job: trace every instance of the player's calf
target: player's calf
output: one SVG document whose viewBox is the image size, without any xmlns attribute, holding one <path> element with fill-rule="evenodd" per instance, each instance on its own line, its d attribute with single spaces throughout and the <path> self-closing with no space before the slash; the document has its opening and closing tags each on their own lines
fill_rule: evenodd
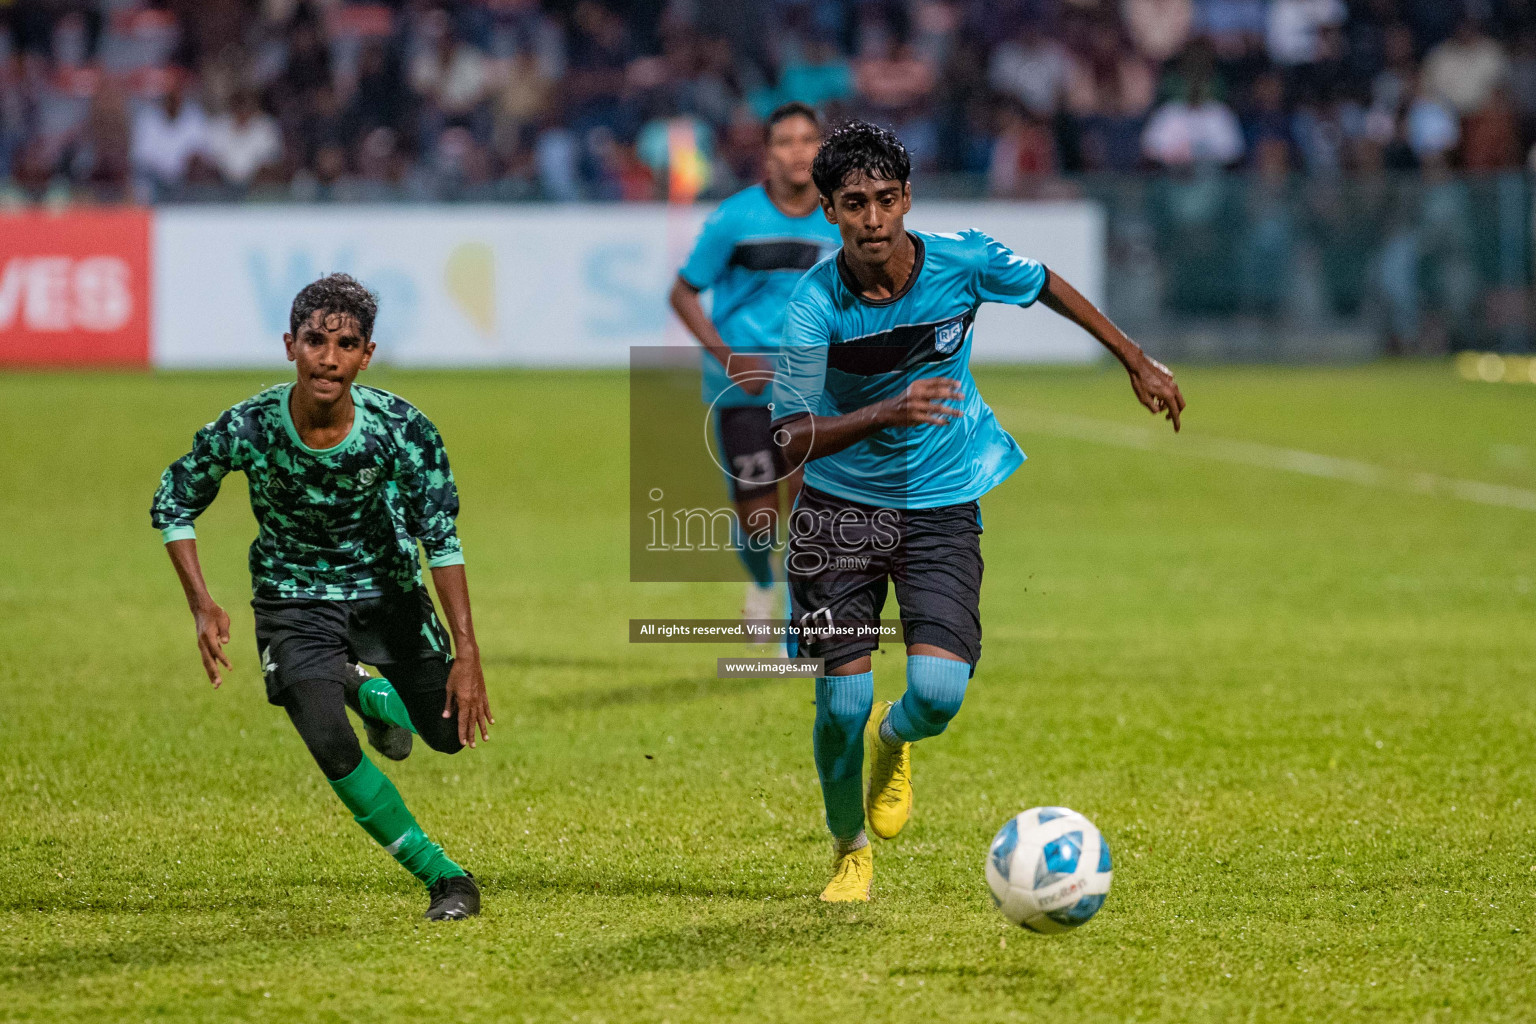
<svg viewBox="0 0 1536 1024">
<path fill-rule="evenodd" d="M 818 677 L 816 681 L 816 713 L 813 729 L 814 755 L 824 799 L 827 825 L 834 838 L 848 843 L 861 835 L 863 827 L 862 774 L 862 738 L 873 702 L 873 676 L 870 671 L 851 675 Z"/>
<path fill-rule="evenodd" d="M 971 669 L 968 662 L 925 655 L 909 655 L 907 662 L 908 685 L 900 703 L 882 703 L 872 717 L 865 736 L 870 768 L 864 808 L 871 831 L 884 840 L 896 837 L 910 818 L 914 802 L 914 786 L 912 776 L 912 746 L 916 741 L 941 734 L 961 707 Z"/>
</svg>

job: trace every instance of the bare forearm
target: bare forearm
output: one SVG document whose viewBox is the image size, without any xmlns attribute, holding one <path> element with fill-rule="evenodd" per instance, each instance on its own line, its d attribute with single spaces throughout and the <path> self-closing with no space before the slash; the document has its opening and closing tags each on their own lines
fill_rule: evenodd
<svg viewBox="0 0 1536 1024">
<path fill-rule="evenodd" d="M 671 307 L 685 326 L 707 351 L 723 365 L 727 365 L 732 351 L 723 340 L 699 299 L 699 292 L 679 278 L 675 281 L 669 297 Z"/>
<path fill-rule="evenodd" d="M 1177 433 L 1180 428 L 1185 401 L 1168 368 L 1149 356 L 1089 301 L 1059 275 L 1051 274 L 1039 299 L 1049 308 L 1080 326 L 1103 344 L 1124 365 L 1138 401 L 1151 412 L 1165 414 Z"/>
<path fill-rule="evenodd" d="M 840 416 L 817 416 L 809 414 L 783 424 L 776 434 L 784 439 L 782 446 L 791 465 L 800 465 L 807 461 L 835 454 L 885 428 L 922 425 L 943 426 L 960 414 L 958 406 L 963 402 L 963 392 L 958 381 L 947 378 L 924 378 L 911 383 L 899 394 Z"/>
<path fill-rule="evenodd" d="M 450 632 L 453 638 L 456 657 L 478 659 L 478 646 L 475 635 L 465 570 L 463 564 L 435 568 L 431 569 L 434 585 Z"/>
<path fill-rule="evenodd" d="M 876 403 L 840 416 L 817 416 L 809 414 L 783 424 L 781 429 L 786 438 L 782 446 L 789 465 L 798 466 L 805 462 L 835 454 L 868 437 L 886 426 L 884 403 Z"/>
<path fill-rule="evenodd" d="M 200 566 L 195 539 L 188 538 L 169 542 L 165 547 L 181 584 L 189 606 L 194 612 L 212 603 Z"/>
<path fill-rule="evenodd" d="M 185 538 L 172 541 L 165 546 L 182 586 L 192 615 L 197 636 L 200 656 L 206 673 L 216 689 L 222 684 L 222 669 L 230 669 L 230 661 L 223 648 L 230 638 L 230 619 L 209 594 L 201 571 L 194 538 Z"/>
<path fill-rule="evenodd" d="M 1078 325 L 1100 342 L 1128 369 L 1144 357 L 1142 350 L 1101 311 L 1061 276 L 1052 271 L 1040 299 L 1048 308 Z"/>
</svg>

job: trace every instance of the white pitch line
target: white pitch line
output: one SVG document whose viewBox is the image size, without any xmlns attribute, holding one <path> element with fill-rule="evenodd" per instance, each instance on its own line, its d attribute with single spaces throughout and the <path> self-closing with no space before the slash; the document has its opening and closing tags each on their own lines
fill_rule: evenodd
<svg viewBox="0 0 1536 1024">
<path fill-rule="evenodd" d="M 1444 477 L 1434 474 L 1405 472 L 1378 465 L 1301 450 L 1231 439 L 1157 431 L 1093 418 L 1013 408 L 1003 410 L 1027 429 L 1093 443 L 1148 450 L 1155 450 L 1393 490 L 1458 499 L 1479 504 L 1536 512 L 1536 491 L 1473 480 Z"/>
</svg>

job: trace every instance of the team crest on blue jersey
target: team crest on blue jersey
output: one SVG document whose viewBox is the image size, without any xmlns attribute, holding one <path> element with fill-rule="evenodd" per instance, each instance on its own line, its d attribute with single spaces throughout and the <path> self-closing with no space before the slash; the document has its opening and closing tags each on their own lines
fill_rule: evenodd
<svg viewBox="0 0 1536 1024">
<path fill-rule="evenodd" d="M 953 353 L 959 346 L 964 337 L 965 325 L 963 317 L 940 325 L 936 328 L 935 341 L 935 350 L 939 353 L 945 355 Z"/>
</svg>

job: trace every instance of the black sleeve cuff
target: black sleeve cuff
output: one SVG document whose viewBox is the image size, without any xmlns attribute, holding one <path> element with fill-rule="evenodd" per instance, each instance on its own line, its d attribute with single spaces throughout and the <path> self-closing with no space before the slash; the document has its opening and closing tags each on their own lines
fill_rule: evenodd
<svg viewBox="0 0 1536 1024">
<path fill-rule="evenodd" d="M 1044 278 L 1040 287 L 1035 296 L 1026 307 L 1034 305 L 1046 292 L 1049 288 L 1051 280 L 1051 272 L 1048 266 L 1042 265 L 1042 269 L 1044 272 Z"/>
</svg>

